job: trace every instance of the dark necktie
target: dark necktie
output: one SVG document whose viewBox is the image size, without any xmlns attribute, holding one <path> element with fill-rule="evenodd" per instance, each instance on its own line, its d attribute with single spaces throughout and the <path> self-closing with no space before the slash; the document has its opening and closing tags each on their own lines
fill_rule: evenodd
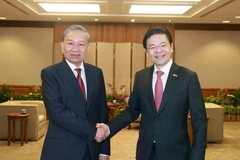
<svg viewBox="0 0 240 160">
<path fill-rule="evenodd" d="M 83 94 L 84 98 L 86 99 L 85 89 L 83 81 L 81 77 L 81 69 L 79 68 L 74 69 L 77 71 L 78 75 L 77 74 L 77 79 Z"/>
<path fill-rule="evenodd" d="M 155 86 L 155 103 L 157 113 L 158 111 L 159 110 L 162 99 L 163 91 L 163 85 L 161 77 L 164 73 L 165 72 L 159 71 L 155 72 L 157 73 L 157 80 Z"/>
</svg>

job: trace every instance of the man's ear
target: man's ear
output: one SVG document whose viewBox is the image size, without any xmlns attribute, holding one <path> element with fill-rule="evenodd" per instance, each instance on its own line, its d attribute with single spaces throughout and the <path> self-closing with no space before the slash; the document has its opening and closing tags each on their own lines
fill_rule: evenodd
<svg viewBox="0 0 240 160">
<path fill-rule="evenodd" d="M 171 43 L 171 53 L 173 53 L 173 43 Z"/>
<path fill-rule="evenodd" d="M 148 57 L 148 53 L 146 49 L 145 52 L 147 57 Z"/>
<path fill-rule="evenodd" d="M 88 52 L 89 54 L 90 48 L 90 43 L 88 43 L 87 53 Z"/>
</svg>

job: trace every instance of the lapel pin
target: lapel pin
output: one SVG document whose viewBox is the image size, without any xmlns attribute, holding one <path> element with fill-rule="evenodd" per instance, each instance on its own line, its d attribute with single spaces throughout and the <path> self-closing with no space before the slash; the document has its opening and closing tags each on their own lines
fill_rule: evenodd
<svg viewBox="0 0 240 160">
<path fill-rule="evenodd" d="M 174 78 L 175 77 L 179 76 L 177 74 L 173 74 Z"/>
</svg>

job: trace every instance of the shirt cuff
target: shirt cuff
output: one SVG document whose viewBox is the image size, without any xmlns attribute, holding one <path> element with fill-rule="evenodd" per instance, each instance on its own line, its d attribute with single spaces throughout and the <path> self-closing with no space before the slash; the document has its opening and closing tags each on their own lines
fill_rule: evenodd
<svg viewBox="0 0 240 160">
<path fill-rule="evenodd" d="M 108 125 L 107 124 L 108 130 L 108 137 L 110 134 L 110 129 Z"/>
<path fill-rule="evenodd" d="M 100 156 L 110 156 L 105 154 L 104 154 L 100 154 Z"/>
</svg>

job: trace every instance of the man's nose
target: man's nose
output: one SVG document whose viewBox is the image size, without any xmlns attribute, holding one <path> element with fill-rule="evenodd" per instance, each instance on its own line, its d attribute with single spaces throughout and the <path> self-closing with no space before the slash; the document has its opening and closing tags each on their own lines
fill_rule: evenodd
<svg viewBox="0 0 240 160">
<path fill-rule="evenodd" d="M 76 44 L 74 44 L 72 50 L 79 51 L 78 45 Z"/>
<path fill-rule="evenodd" d="M 164 49 L 159 45 L 157 46 L 155 47 L 157 47 L 156 50 L 157 51 L 162 51 Z"/>
</svg>

